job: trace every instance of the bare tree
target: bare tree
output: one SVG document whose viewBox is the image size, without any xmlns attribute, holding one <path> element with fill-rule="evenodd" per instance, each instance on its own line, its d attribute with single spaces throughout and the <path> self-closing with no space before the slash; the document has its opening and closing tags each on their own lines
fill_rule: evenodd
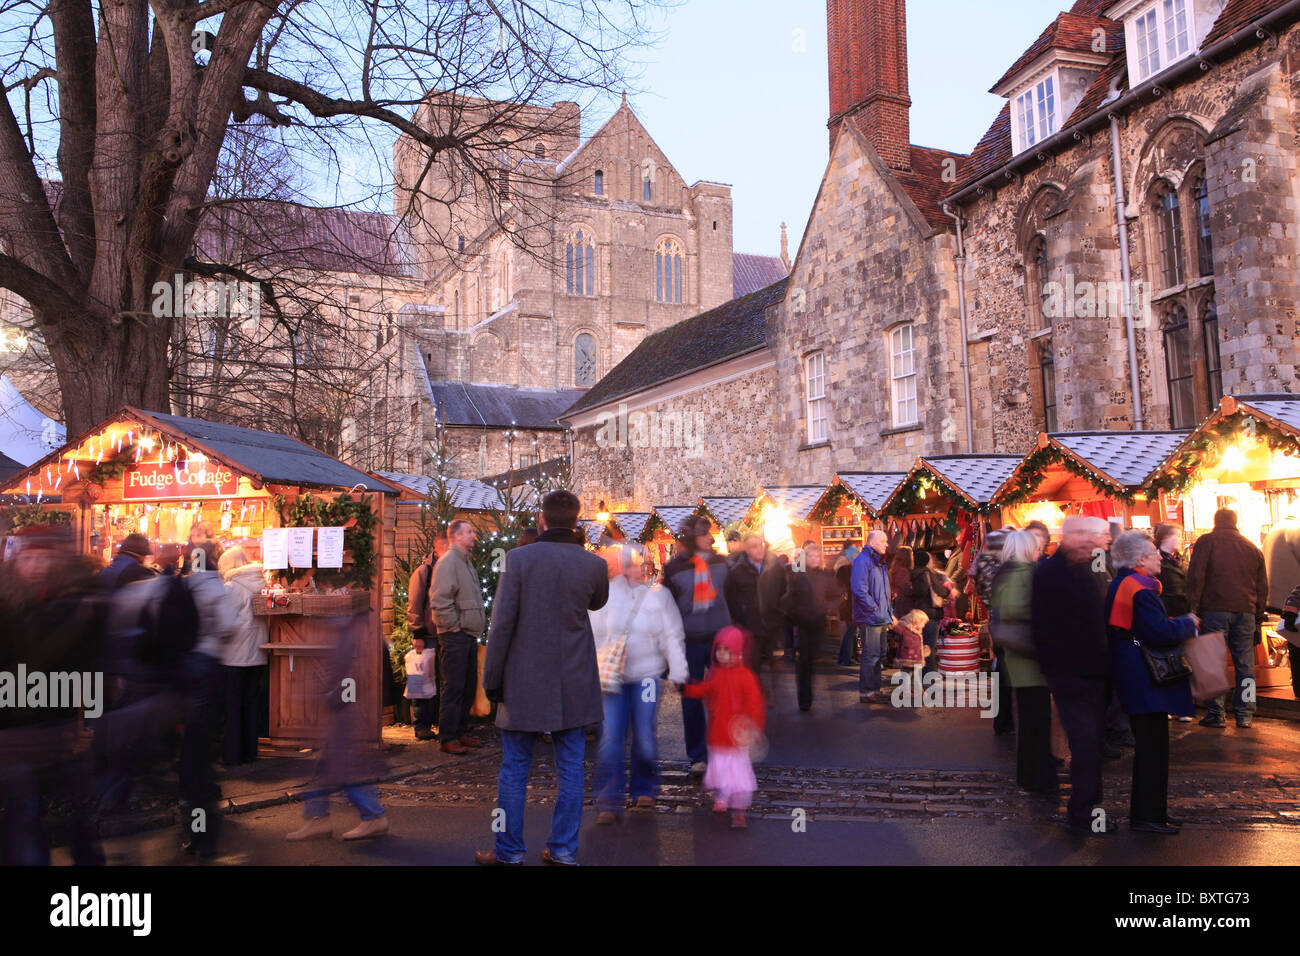
<svg viewBox="0 0 1300 956">
<path fill-rule="evenodd" d="M 0 0 L 0 73 L 6 94 L 0 102 L 0 283 L 30 305 L 32 324 L 56 370 L 68 427 L 77 434 L 124 404 L 167 410 L 175 317 L 155 315 L 156 285 L 183 271 L 262 282 L 257 272 L 191 255 L 233 122 L 294 133 L 300 160 L 325 161 L 341 191 L 349 193 L 356 166 L 342 158 L 367 148 L 381 158 L 397 133 L 419 146 L 425 170 L 448 163 L 493 202 L 483 203 L 484 215 L 508 225 L 518 216 L 517 201 L 545 191 L 514 190 L 511 176 L 527 178 L 519 159 L 538 134 L 525 104 L 546 104 L 625 86 L 630 51 L 650 39 L 645 17 L 666 0 L 333 0 L 324 4 L 269 0 L 55 0 Z M 442 189 L 426 191 L 434 201 L 448 201 Z M 273 189 L 251 184 L 256 199 Z M 432 94 L 439 108 L 419 110 Z M 429 229 L 426 241 L 448 239 Z"/>
</svg>

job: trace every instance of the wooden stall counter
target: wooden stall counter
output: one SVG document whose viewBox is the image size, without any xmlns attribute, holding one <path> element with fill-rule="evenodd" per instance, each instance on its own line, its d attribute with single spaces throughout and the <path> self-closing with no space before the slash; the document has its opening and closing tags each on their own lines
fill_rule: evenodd
<svg viewBox="0 0 1300 956">
<path fill-rule="evenodd" d="M 363 742 L 378 745 L 380 737 L 380 647 L 375 644 L 371 615 L 372 592 L 359 590 L 338 594 L 295 592 L 268 595 L 267 601 L 255 605 L 255 614 L 268 618 L 269 642 L 260 646 L 269 653 L 270 676 L 269 741 L 277 747 L 318 747 L 327 735 L 335 701 L 365 710 L 368 719 L 352 723 L 361 729 Z M 332 681 L 331 667 L 342 673 L 338 688 L 326 686 Z M 347 678 L 355 683 L 344 687 Z"/>
</svg>

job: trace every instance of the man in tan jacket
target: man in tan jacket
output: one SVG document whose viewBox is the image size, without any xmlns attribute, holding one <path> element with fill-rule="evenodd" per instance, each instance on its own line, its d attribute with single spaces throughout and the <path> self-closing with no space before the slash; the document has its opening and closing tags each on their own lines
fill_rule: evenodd
<svg viewBox="0 0 1300 956">
<path fill-rule="evenodd" d="M 482 746 L 482 741 L 468 733 L 468 720 L 477 685 L 477 642 L 485 630 L 485 615 L 480 578 L 468 555 L 478 535 L 469 521 L 458 519 L 448 527 L 449 549 L 434 567 L 430 596 L 430 604 L 437 633 L 440 689 L 439 737 L 441 750 L 454 754 L 464 754 L 470 749 Z"/>
</svg>

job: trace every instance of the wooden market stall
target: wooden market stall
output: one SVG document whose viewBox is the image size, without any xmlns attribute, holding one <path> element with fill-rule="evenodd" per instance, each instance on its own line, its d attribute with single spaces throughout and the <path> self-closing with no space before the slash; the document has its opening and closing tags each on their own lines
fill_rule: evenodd
<svg viewBox="0 0 1300 956">
<path fill-rule="evenodd" d="M 767 486 L 755 501 L 751 510 L 748 523 L 763 535 L 772 551 L 793 557 L 806 539 L 820 540 L 819 526 L 812 513 L 826 491 L 826 485 L 793 485 L 789 486 Z"/>
<path fill-rule="evenodd" d="M 683 505 L 654 505 L 637 539 L 646 548 L 646 560 L 650 564 L 655 577 L 662 573 L 664 567 L 672 557 L 677 547 L 677 533 L 686 519 L 700 513 L 699 506 Z"/>
<path fill-rule="evenodd" d="M 861 550 L 865 546 L 867 533 L 880 525 L 880 512 L 885 502 L 907 476 L 901 472 L 841 472 L 836 475 L 814 507 L 812 514 L 818 525 L 822 548 L 829 566 L 850 544 Z"/>
<path fill-rule="evenodd" d="M 33 500 L 59 494 L 62 508 L 72 510 L 72 527 L 80 547 L 97 560 L 107 562 L 128 533 L 143 533 L 152 543 L 155 559 L 173 565 L 192 554 L 191 539 L 203 529 L 226 547 L 238 545 L 280 579 L 257 612 L 268 616 L 270 671 L 270 740 L 282 746 L 319 742 L 327 728 L 323 682 L 328 666 L 337 666 L 336 650 L 351 655 L 348 673 L 355 676 L 355 702 L 365 717 L 356 723 L 366 741 L 378 744 L 380 731 L 382 633 L 391 624 L 395 510 L 398 489 L 290 437 L 241 427 L 126 408 L 7 480 L 2 490 Z"/>
<path fill-rule="evenodd" d="M 428 502 L 431 494 L 438 495 L 435 479 L 429 476 L 380 471 L 372 473 L 401 492 L 396 502 L 396 522 L 395 526 L 396 554 L 404 558 L 411 557 L 420 537 L 421 510 Z M 483 482 L 448 477 L 444 481 L 449 506 L 454 510 L 453 519 L 467 519 L 481 531 L 490 528 L 489 516 L 505 506 L 500 490 Z"/>
<path fill-rule="evenodd" d="M 1076 515 L 1121 520 L 1126 527 L 1152 528 L 1166 518 L 1158 495 L 1149 498 L 1143 486 L 1167 456 L 1189 435 L 1185 431 L 1110 431 L 1039 434 L 1034 450 L 1025 457 L 994 495 L 991 503 L 999 510 L 1002 525 L 1022 528 L 1032 520 L 1041 520 L 1056 536 L 1065 517 Z"/>
</svg>

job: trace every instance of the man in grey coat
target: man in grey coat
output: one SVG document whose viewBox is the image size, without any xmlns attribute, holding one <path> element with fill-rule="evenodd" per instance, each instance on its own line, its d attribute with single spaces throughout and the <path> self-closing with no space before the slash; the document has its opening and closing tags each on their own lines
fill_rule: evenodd
<svg viewBox="0 0 1300 956">
<path fill-rule="evenodd" d="M 542 504 L 542 533 L 535 544 L 509 551 L 495 597 L 483 673 L 484 692 L 499 704 L 496 722 L 501 731 L 503 755 L 498 784 L 497 812 L 505 816 L 494 820 L 495 850 L 475 852 L 476 862 L 486 865 L 523 864 L 525 853 L 523 822 L 526 790 L 536 738 L 548 732 L 552 735 L 559 789 L 543 863 L 576 865 L 584 786 L 585 727 L 603 720 L 602 698 L 589 612 L 604 607 L 609 595 L 608 566 L 603 559 L 584 550 L 573 535 L 581 505 L 572 493 L 560 490 L 548 494 Z"/>
</svg>

